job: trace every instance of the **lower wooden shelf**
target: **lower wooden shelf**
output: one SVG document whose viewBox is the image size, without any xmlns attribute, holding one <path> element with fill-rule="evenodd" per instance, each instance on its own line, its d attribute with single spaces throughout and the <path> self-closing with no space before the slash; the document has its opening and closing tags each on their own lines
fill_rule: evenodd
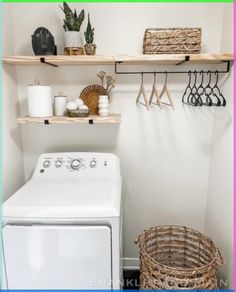
<svg viewBox="0 0 236 292">
<path fill-rule="evenodd" d="M 82 123 L 87 123 L 91 124 L 104 123 L 120 123 L 121 121 L 121 115 L 119 114 L 110 114 L 109 116 L 103 117 L 95 115 L 91 115 L 88 117 L 69 117 L 65 116 L 61 117 L 57 116 L 48 117 L 40 118 L 28 117 L 30 116 L 21 117 L 17 119 L 17 123 L 22 124 L 27 124 L 31 123 L 36 124 L 61 124 Z"/>
</svg>

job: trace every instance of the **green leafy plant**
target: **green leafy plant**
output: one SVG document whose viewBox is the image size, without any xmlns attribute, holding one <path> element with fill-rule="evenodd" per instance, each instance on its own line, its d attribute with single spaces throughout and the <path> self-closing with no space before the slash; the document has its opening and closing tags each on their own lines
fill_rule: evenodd
<svg viewBox="0 0 236 292">
<path fill-rule="evenodd" d="M 75 9 L 74 12 L 73 12 L 66 2 L 63 2 L 63 8 L 61 5 L 60 7 L 64 13 L 65 15 L 64 23 L 63 27 L 65 31 L 77 31 L 79 32 L 85 17 L 84 10 L 84 8 L 80 13 L 78 17 Z"/>
<path fill-rule="evenodd" d="M 86 42 L 86 43 L 91 44 L 93 43 L 94 37 L 94 27 L 93 29 L 90 22 L 90 18 L 88 13 L 88 22 L 86 30 L 84 33 L 85 38 Z"/>
</svg>

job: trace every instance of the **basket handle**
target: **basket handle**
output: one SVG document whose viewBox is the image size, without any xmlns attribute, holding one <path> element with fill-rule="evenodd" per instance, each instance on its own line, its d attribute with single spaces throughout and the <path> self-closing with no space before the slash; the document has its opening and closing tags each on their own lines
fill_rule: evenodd
<svg viewBox="0 0 236 292">
<path fill-rule="evenodd" d="M 217 250 L 217 258 L 216 259 L 217 265 L 222 266 L 225 264 L 225 261 L 218 247 Z"/>
</svg>

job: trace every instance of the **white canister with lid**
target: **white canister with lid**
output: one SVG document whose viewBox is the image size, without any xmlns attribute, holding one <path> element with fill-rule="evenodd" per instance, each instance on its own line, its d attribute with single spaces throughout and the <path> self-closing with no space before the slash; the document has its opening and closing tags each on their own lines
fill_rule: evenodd
<svg viewBox="0 0 236 292">
<path fill-rule="evenodd" d="M 28 86 L 28 113 L 30 117 L 49 117 L 53 115 L 52 102 L 51 87 L 49 86 L 44 86 L 39 84 L 41 83 L 37 80 L 35 80 L 35 84 L 31 85 Z"/>
<path fill-rule="evenodd" d="M 54 97 L 54 111 L 56 116 L 64 116 L 66 111 L 67 97 L 68 96 L 63 95 L 63 93 L 64 92 L 60 91 L 57 96 Z"/>
</svg>

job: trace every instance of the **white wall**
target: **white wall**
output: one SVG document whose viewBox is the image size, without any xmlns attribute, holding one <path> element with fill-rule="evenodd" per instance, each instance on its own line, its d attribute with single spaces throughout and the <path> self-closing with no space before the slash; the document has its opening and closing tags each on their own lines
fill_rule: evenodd
<svg viewBox="0 0 236 292">
<path fill-rule="evenodd" d="M 214 109 L 208 108 L 192 108 L 181 104 L 181 95 L 187 83 L 187 76 L 169 76 L 170 88 L 176 107 L 174 112 L 168 106 L 161 110 L 154 106 L 149 113 L 141 106 L 135 106 L 135 100 L 139 87 L 139 77 L 117 75 L 117 85 L 113 93 L 111 108 L 115 112 L 122 113 L 122 125 L 52 125 L 48 126 L 36 125 L 22 125 L 22 135 L 24 154 L 24 167 L 26 180 L 30 177 L 37 158 L 42 152 L 65 151 L 104 151 L 116 153 L 121 161 L 123 180 L 124 236 L 124 257 L 138 257 L 138 251 L 133 241 L 139 233 L 150 226 L 162 224 L 175 224 L 186 225 L 204 232 L 207 201 L 209 167 L 210 163 Z M 203 30 L 203 52 L 220 52 L 224 5 L 220 3 L 119 3 L 74 3 L 70 5 L 90 12 L 92 24 L 95 28 L 95 40 L 100 54 L 140 54 L 142 50 L 142 41 L 145 27 L 200 26 Z M 38 77 L 41 82 L 52 85 L 54 95 L 61 89 L 71 98 L 78 97 L 80 92 L 86 85 L 97 83 L 96 73 L 101 70 L 114 71 L 113 66 L 67 67 L 54 68 L 45 66 L 17 66 L 18 91 L 21 115 L 27 114 L 26 101 L 26 86 Z M 46 26 L 53 34 L 61 52 L 63 48 L 62 14 L 56 3 L 14 3 L 15 4 L 3 4 L 12 7 L 14 31 L 9 25 L 9 33 L 14 33 L 15 53 L 24 55 L 32 54 L 30 34 L 39 26 Z M 145 77 L 145 84 L 150 94 L 152 77 Z M 159 81 L 161 87 L 163 75 Z"/>
<path fill-rule="evenodd" d="M 206 232 L 215 242 L 220 248 L 227 264 L 220 270 L 221 288 L 225 289 L 233 286 L 233 182 L 233 103 L 233 69 L 232 67 L 231 76 L 222 86 L 222 91 L 227 100 L 227 107 L 224 109 L 216 109 L 214 115 L 211 163 L 210 163 L 208 196 L 206 218 Z M 233 4 L 225 4 L 221 48 L 222 52 L 233 51 Z M 228 283 L 228 286 L 227 286 L 223 283 Z"/>
<path fill-rule="evenodd" d="M 23 162 L 22 145 L 20 128 L 16 123 L 16 118 L 19 114 L 19 110 L 17 86 L 16 70 L 13 66 L 5 65 L 3 67 L 3 89 L 2 96 L 3 124 L 3 191 L 3 200 L 4 200 L 14 193 L 24 182 Z M 13 31 L 9 32 L 8 28 L 12 26 L 12 18 L 10 6 L 4 6 L 3 21 L 3 35 L 7 36 L 3 42 L 3 54 L 14 54 L 13 37 Z"/>
</svg>

